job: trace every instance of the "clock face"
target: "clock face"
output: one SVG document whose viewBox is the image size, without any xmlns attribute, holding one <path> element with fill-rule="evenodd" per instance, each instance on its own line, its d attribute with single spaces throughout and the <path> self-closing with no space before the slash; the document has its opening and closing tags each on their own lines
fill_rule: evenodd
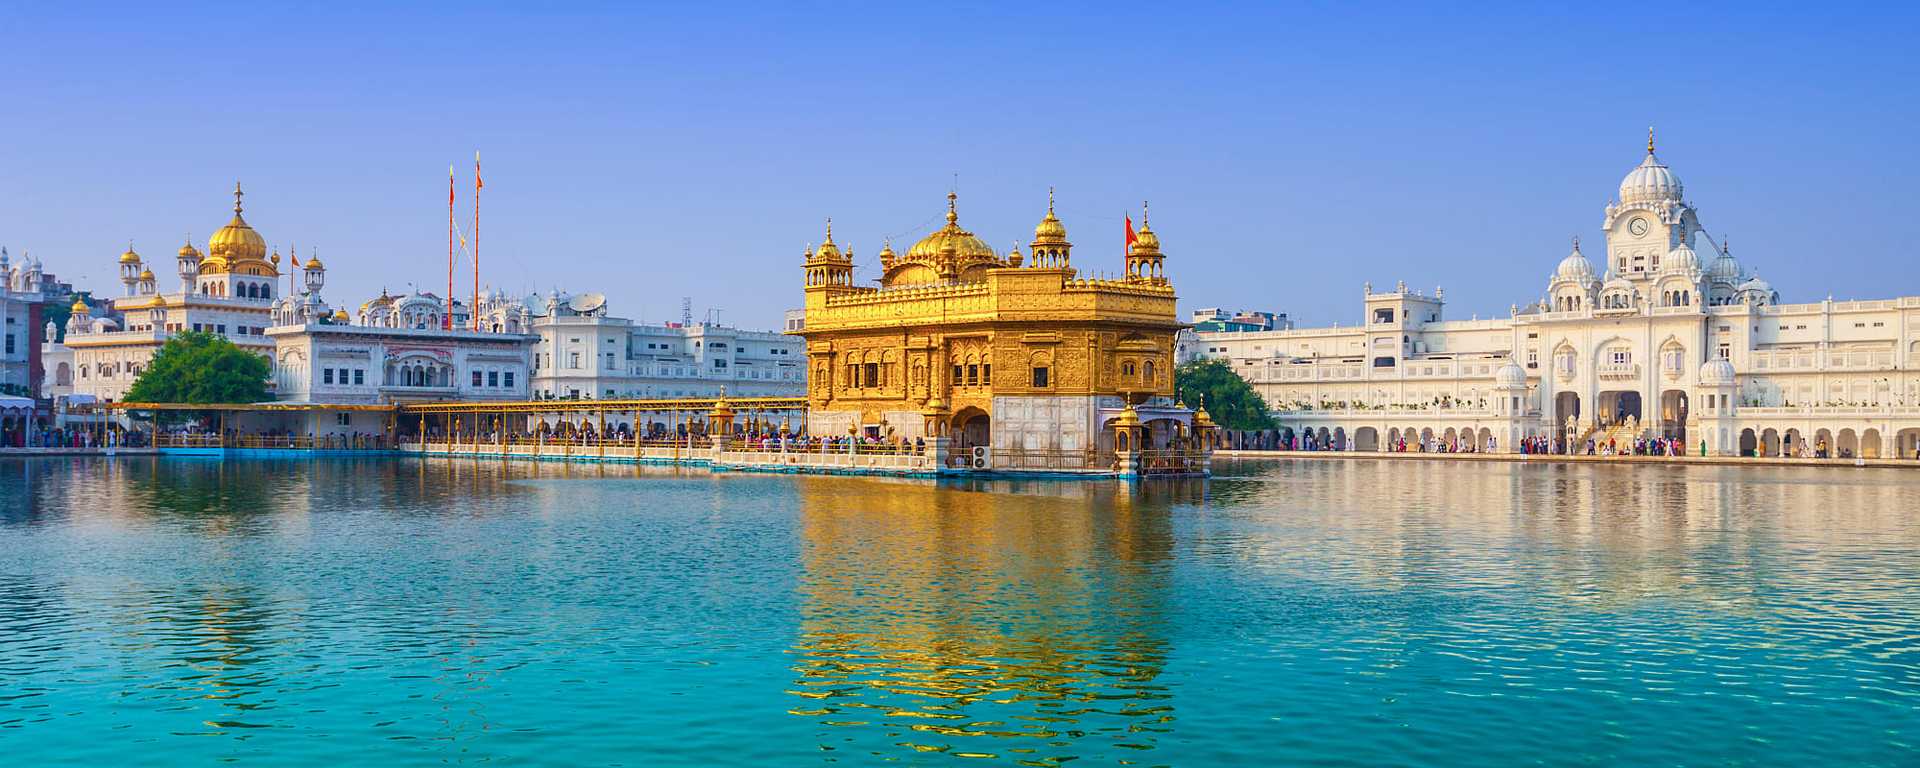
<svg viewBox="0 0 1920 768">
<path fill-rule="evenodd" d="M 1636 236 L 1645 235 L 1650 227 L 1646 218 L 1635 218 L 1629 222 L 1629 229 L 1632 234 Z"/>
</svg>

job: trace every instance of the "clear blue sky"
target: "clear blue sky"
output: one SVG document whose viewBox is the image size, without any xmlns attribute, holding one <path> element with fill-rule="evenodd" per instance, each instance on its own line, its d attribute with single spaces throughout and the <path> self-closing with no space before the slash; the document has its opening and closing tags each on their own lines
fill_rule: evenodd
<svg viewBox="0 0 1920 768">
<path fill-rule="evenodd" d="M 1913 6 L 1675 4 L 1567 9 L 1409 6 L 897 3 L 856 12 L 839 6 L 461 4 L 390 12 L 377 4 L 76 7 L 46 2 L 0 10 L 0 244 L 41 255 L 52 272 L 101 292 L 117 292 L 113 260 L 131 238 L 171 289 L 173 250 L 225 223 L 233 180 L 247 183 L 249 220 L 274 244 L 318 248 L 330 268 L 329 301 L 355 305 L 384 286 L 444 284 L 444 167 L 486 153 L 483 271 L 495 285 L 606 291 L 618 313 L 657 321 L 677 315 L 681 295 L 739 325 L 772 326 L 800 299 L 800 257 L 828 215 L 869 266 L 885 235 L 903 247 L 936 223 L 957 173 L 962 223 L 999 248 L 1028 239 L 1054 184 L 1082 271 L 1118 272 L 1121 214 L 1148 198 L 1184 307 L 1274 308 L 1311 324 L 1358 321 L 1361 282 L 1447 287 L 1451 316 L 1488 315 L 1539 295 L 1572 234 L 1597 241 L 1602 207 L 1640 156 L 1649 123 L 1707 225 L 1792 301 L 1920 293 L 1914 189 L 1920 188 Z"/>
</svg>

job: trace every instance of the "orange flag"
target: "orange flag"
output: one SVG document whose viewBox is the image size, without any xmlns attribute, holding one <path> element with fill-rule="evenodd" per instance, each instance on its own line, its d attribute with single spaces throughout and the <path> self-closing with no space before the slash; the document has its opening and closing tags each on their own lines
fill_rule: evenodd
<svg viewBox="0 0 1920 768">
<path fill-rule="evenodd" d="M 1125 215 L 1125 247 L 1130 248 L 1138 239 L 1130 219 L 1130 215 Z"/>
</svg>

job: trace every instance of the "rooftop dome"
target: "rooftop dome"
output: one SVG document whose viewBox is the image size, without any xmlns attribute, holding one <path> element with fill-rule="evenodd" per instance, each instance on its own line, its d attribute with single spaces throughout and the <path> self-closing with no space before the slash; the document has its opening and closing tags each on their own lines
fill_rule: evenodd
<svg viewBox="0 0 1920 768">
<path fill-rule="evenodd" d="M 1161 245 L 1156 233 L 1151 230 L 1149 219 L 1143 208 L 1142 226 L 1136 234 L 1135 242 L 1129 247 L 1129 253 L 1136 254 L 1159 254 Z"/>
<path fill-rule="evenodd" d="M 1655 156 L 1652 135 L 1650 130 L 1646 158 L 1624 178 L 1619 187 L 1619 196 L 1622 203 L 1673 201 L 1677 202 L 1682 199 L 1684 191 L 1681 180 Z"/>
<path fill-rule="evenodd" d="M 1049 188 L 1048 210 L 1045 216 L 1035 229 L 1034 236 L 1034 244 L 1048 244 L 1065 243 L 1067 234 L 1063 224 L 1055 215 L 1053 189 Z"/>
<path fill-rule="evenodd" d="M 842 254 L 832 239 L 831 219 L 829 218 L 826 223 L 825 239 L 818 248 L 816 253 L 819 258 L 830 258 L 838 260 L 842 258 Z"/>
<path fill-rule="evenodd" d="M 121 255 L 119 259 L 119 263 L 124 264 L 135 264 L 140 262 L 141 258 L 134 250 L 130 242 L 128 250 Z"/>
<path fill-rule="evenodd" d="M 1494 377 L 1495 387 L 1526 387 L 1526 372 L 1518 365 L 1510 360 L 1495 370 Z"/>
<path fill-rule="evenodd" d="M 1708 273 L 1711 278 L 1718 282 L 1733 283 L 1739 279 L 1741 271 L 1737 261 L 1730 255 L 1730 248 L 1723 239 L 1721 251 L 1709 268 Z"/>
<path fill-rule="evenodd" d="M 1684 239 L 1668 253 L 1662 263 L 1662 271 L 1674 273 L 1688 273 L 1699 270 L 1701 266 L 1700 259 L 1694 250 L 1689 247 Z"/>
<path fill-rule="evenodd" d="M 1735 383 L 1735 370 L 1730 361 L 1717 357 L 1703 364 L 1699 370 L 1699 384 L 1707 386 L 1729 386 Z"/>
<path fill-rule="evenodd" d="M 215 232 L 209 240 L 208 254 L 212 259 L 232 264 L 243 261 L 255 261 L 264 262 L 267 256 L 267 245 L 261 235 L 245 222 L 242 216 L 242 198 L 244 194 L 237 182 L 235 188 L 234 216 L 228 224 Z"/>
<path fill-rule="evenodd" d="M 72 305 L 70 305 L 70 312 L 74 314 L 85 314 L 90 312 L 90 309 L 83 299 L 76 298 Z"/>
<path fill-rule="evenodd" d="M 933 262 L 950 248 L 959 262 L 979 260 L 998 260 L 998 254 L 987 244 L 972 233 L 959 227 L 957 221 L 956 193 L 948 193 L 949 209 L 946 215 L 946 225 L 923 238 L 912 246 L 905 256 L 906 260 Z"/>
<path fill-rule="evenodd" d="M 1767 294 L 1771 294 L 1772 290 L 1771 285 L 1756 274 L 1746 281 L 1740 284 L 1737 289 L 1742 292 L 1756 291 Z"/>
<path fill-rule="evenodd" d="M 1573 241 L 1572 251 L 1559 264 L 1555 272 L 1555 278 L 1561 280 L 1568 280 L 1584 284 L 1592 281 L 1595 274 L 1591 263 L 1580 251 L 1579 241 L 1577 237 Z"/>
</svg>

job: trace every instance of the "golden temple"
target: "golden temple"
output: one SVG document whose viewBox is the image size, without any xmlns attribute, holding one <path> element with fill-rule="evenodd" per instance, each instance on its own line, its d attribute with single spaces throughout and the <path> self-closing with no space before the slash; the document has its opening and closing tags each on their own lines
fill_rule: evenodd
<svg viewBox="0 0 1920 768">
<path fill-rule="evenodd" d="M 860 436 L 877 440 L 951 438 L 957 454 L 983 447 L 1000 456 L 1054 454 L 1065 468 L 1108 465 L 1115 440 L 1114 423 L 1141 425 L 1133 450 L 1170 444 L 1194 424 L 1194 412 L 1172 402 L 1175 333 L 1180 329 L 1174 289 L 1165 276 L 1159 240 L 1146 219 L 1125 252 L 1123 277 L 1109 279 L 1082 277 L 1072 263 L 1072 246 L 1049 193 L 1048 208 L 1023 256 L 1017 247 L 1001 255 L 959 224 L 956 195 L 949 193 L 945 224 L 899 255 L 888 246 L 878 253 L 882 274 L 876 287 L 854 284 L 855 255 L 833 241 L 830 221 L 825 241 L 805 254 L 805 316 L 800 334 L 806 338 L 809 369 L 809 426 L 816 434 Z"/>
</svg>

